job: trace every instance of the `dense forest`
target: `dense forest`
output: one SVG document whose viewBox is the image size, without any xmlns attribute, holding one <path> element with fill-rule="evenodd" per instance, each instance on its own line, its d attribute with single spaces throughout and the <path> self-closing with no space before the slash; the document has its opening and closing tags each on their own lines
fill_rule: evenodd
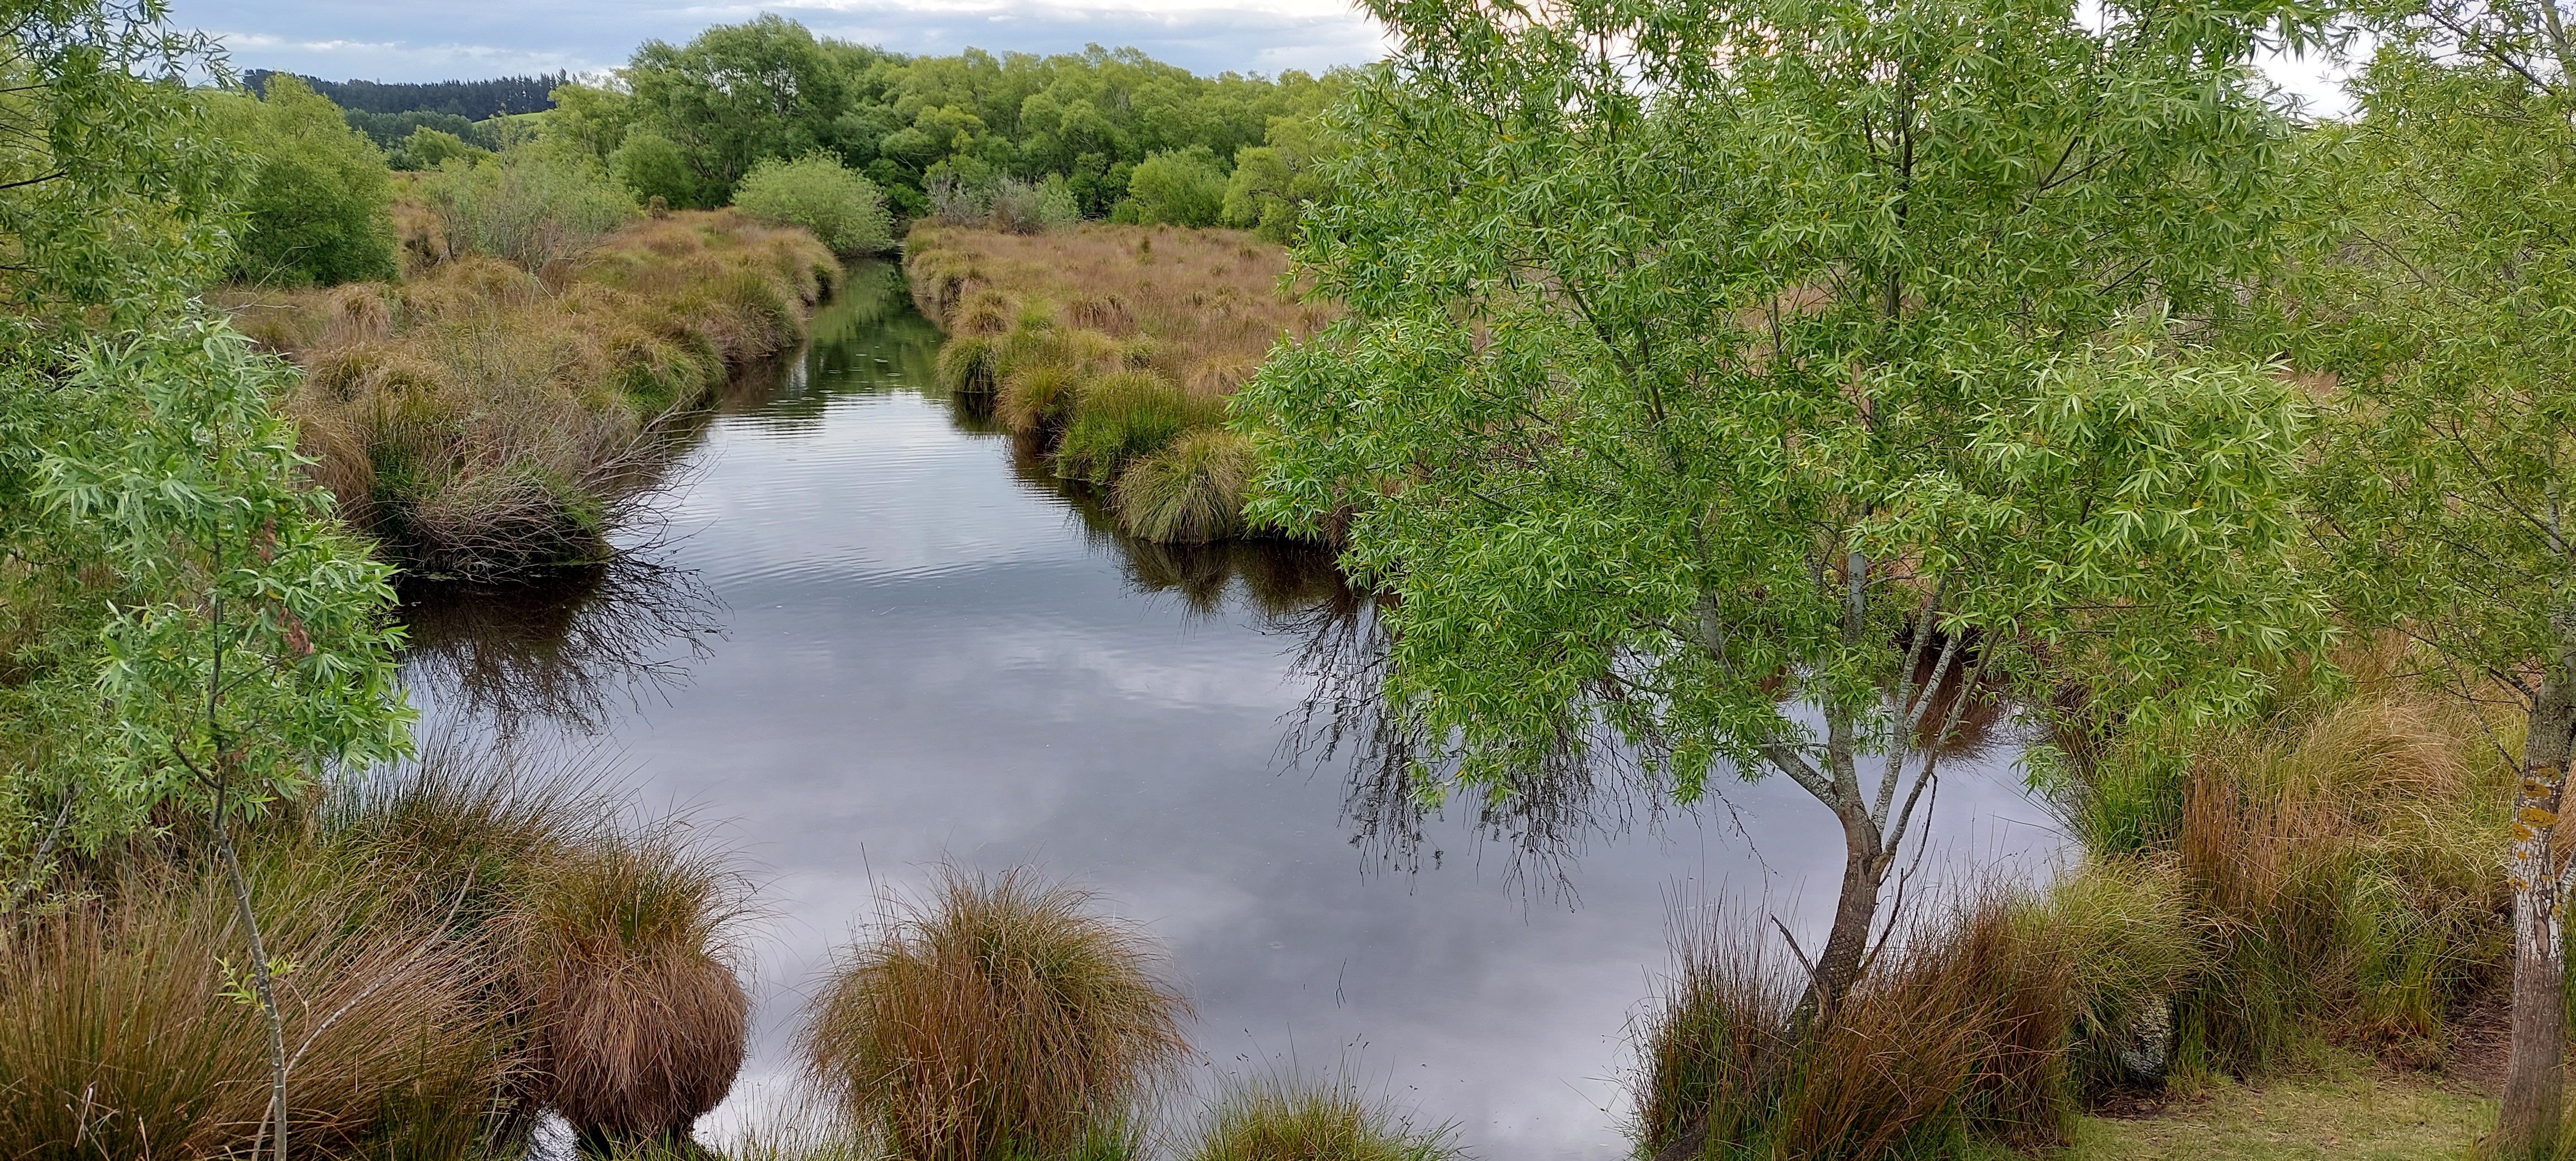
<svg viewBox="0 0 2576 1161">
<path fill-rule="evenodd" d="M 573 79 L 568 71 L 548 74 L 420 83 L 396 83 L 354 79 L 334 82 L 307 76 L 298 76 L 308 87 L 348 112 L 375 114 L 434 113 L 476 120 L 511 114 L 535 112 L 554 107 L 550 92 Z M 270 78 L 284 74 L 256 68 L 243 70 L 242 81 L 253 92 L 265 94 Z"/>
</svg>

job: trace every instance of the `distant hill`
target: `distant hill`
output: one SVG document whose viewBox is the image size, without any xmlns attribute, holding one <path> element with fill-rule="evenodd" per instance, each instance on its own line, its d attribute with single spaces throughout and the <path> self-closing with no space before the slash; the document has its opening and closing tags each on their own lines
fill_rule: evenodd
<svg viewBox="0 0 2576 1161">
<path fill-rule="evenodd" d="M 570 72 L 480 80 L 421 83 L 386 83 L 362 80 L 333 82 L 294 73 L 315 91 L 347 111 L 378 114 L 437 113 L 478 121 L 498 115 L 541 111 L 553 108 L 550 90 L 571 80 Z M 283 75 L 273 70 L 253 69 L 244 72 L 244 81 L 253 90 L 264 94 L 269 77 Z"/>
</svg>

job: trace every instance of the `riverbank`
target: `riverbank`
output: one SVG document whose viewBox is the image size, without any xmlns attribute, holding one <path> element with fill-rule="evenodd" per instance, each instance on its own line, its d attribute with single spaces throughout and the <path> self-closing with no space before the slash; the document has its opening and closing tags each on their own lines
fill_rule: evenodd
<svg viewBox="0 0 2576 1161">
<path fill-rule="evenodd" d="M 745 366 L 793 348 L 806 334 L 806 309 L 829 295 L 843 274 L 838 260 L 805 230 L 765 228 L 731 211 L 674 214 L 632 222 L 574 259 L 550 262 L 535 271 L 475 253 L 440 257 L 405 280 L 302 291 L 243 291 L 221 300 L 242 331 L 305 369 L 304 382 L 283 407 L 296 421 L 315 483 L 336 495 L 342 514 L 409 573 L 487 579 L 598 561 L 607 554 L 606 534 L 623 520 L 669 457 L 657 428 L 673 413 L 695 406 Z"/>
<path fill-rule="evenodd" d="M 1102 487 L 1123 531 L 1155 543 L 1201 543 L 1247 535 L 1240 509 L 1257 467 L 1250 440 L 1223 429 L 1226 402 L 1277 342 L 1310 336 L 1333 316 L 1329 307 L 1301 300 L 1283 288 L 1285 249 L 1244 232 L 1087 224 L 1073 230 L 1031 235 L 946 226 L 916 225 L 907 244 L 906 273 L 919 309 L 948 335 L 937 365 L 940 383 L 1043 451 L 1058 476 Z"/>
</svg>

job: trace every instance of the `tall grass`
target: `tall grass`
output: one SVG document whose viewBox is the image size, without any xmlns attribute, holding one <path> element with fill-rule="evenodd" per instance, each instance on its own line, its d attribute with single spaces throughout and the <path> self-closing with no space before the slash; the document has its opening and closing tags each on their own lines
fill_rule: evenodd
<svg viewBox="0 0 2576 1161">
<path fill-rule="evenodd" d="M 562 1114 L 594 1149 L 685 1143 L 689 1123 L 722 1097 L 743 1054 L 745 1002 L 728 963 L 743 884 L 720 853 L 691 845 L 675 822 L 633 820 L 589 764 L 532 762 L 513 750 L 433 743 L 416 762 L 334 782 L 314 800 L 283 805 L 248 836 L 247 870 L 286 1001 L 293 1140 L 320 1155 L 443 1159 L 509 1155 L 548 1107 Z M 262 1132 L 269 1072 L 259 1014 L 227 974 L 243 966 L 233 905 L 189 829 L 69 869 L 52 900 L 20 912 L 0 935 L 0 1157 L 195 1157 L 245 1154 Z"/>
<path fill-rule="evenodd" d="M 243 330 L 306 369 L 305 383 L 285 407 L 296 417 L 315 480 L 336 496 L 344 513 L 417 571 L 483 578 L 601 559 L 608 531 L 630 515 L 671 449 L 656 433 L 663 416 L 702 400 L 740 367 L 790 348 L 803 337 L 805 307 L 827 295 L 841 274 L 837 259 L 803 230 L 769 230 L 730 212 L 674 215 L 635 223 L 538 275 L 486 256 L 444 257 L 406 281 L 301 293 L 238 293 L 228 304 Z"/>
<path fill-rule="evenodd" d="M 1241 507 L 1253 472 L 1248 444 L 1210 438 L 1181 449 L 1184 437 L 1222 424 L 1225 401 L 1277 341 L 1302 338 L 1330 320 L 1331 311 L 1281 290 L 1285 252 L 1240 232 L 1094 225 L 1034 235 L 921 223 L 908 241 L 906 269 L 917 305 L 951 335 L 938 364 L 943 387 L 989 405 L 1002 426 L 1045 443 L 1060 477 L 1119 487 L 1108 499 L 1129 534 L 1153 542 L 1194 542 L 1244 535 Z M 1123 485 L 1129 472 L 1142 471 L 1132 489 Z"/>
<path fill-rule="evenodd" d="M 801 1043 L 814 1074 L 854 1121 L 880 1132 L 894 1154 L 916 1161 L 992 1161 L 1015 1156 L 1057 1156 L 1127 1134 L 1141 1102 L 1189 1056 L 1180 1027 L 1188 1005 L 1157 973 L 1160 952 L 1140 931 L 1094 913 L 1089 894 L 1016 870 L 990 879 L 949 872 L 932 897 L 904 908 L 836 964 Z"/>
</svg>

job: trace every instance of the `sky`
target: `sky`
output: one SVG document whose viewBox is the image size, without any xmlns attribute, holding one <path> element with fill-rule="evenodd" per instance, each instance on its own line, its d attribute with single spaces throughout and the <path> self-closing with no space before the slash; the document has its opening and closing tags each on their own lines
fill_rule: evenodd
<svg viewBox="0 0 2576 1161">
<path fill-rule="evenodd" d="M 1202 74 L 1320 69 L 1375 60 L 1386 48 L 1381 30 L 1346 0 L 782 0 L 771 3 L 675 0 L 174 0 L 175 22 L 219 35 L 237 67 L 292 71 L 334 80 L 431 81 L 566 70 L 583 73 L 617 67 L 647 38 L 683 42 L 710 25 L 739 22 L 769 11 L 801 22 L 819 34 L 912 53 L 953 54 L 971 46 L 994 51 L 1066 52 L 1091 44 L 1131 47 Z M 2266 61 L 2266 70 L 2313 113 L 2333 116 L 2345 107 L 2331 68 L 2313 59 Z"/>
</svg>

